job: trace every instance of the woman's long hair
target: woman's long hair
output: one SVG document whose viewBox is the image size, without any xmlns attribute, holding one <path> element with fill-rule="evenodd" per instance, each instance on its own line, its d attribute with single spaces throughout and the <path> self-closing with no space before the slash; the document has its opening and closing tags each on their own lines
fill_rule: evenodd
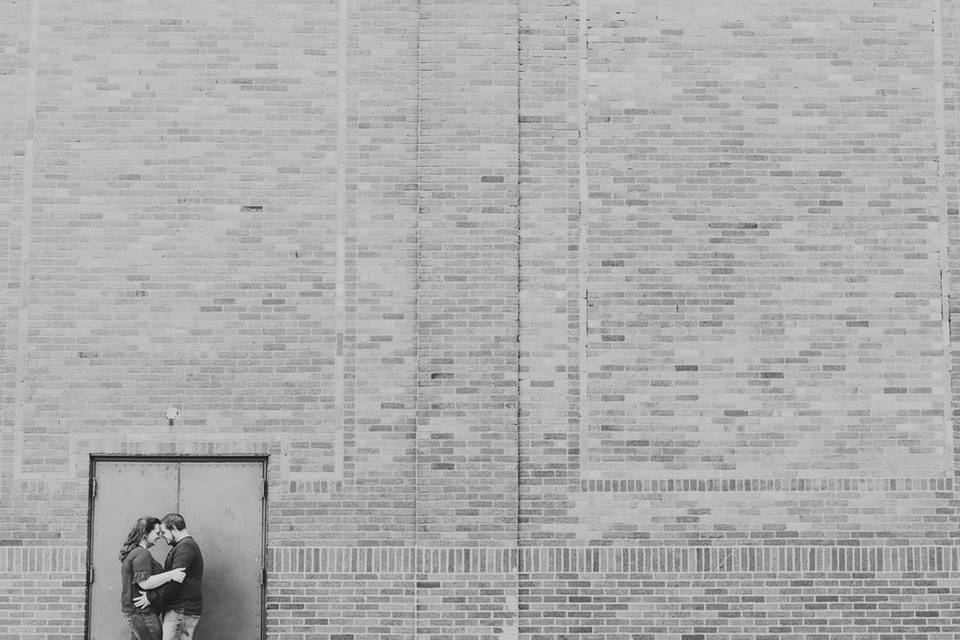
<svg viewBox="0 0 960 640">
<path fill-rule="evenodd" d="M 147 516 L 143 516 L 138 519 L 128 534 L 119 554 L 121 562 L 129 552 L 141 542 L 160 522 L 158 518 Z"/>
</svg>

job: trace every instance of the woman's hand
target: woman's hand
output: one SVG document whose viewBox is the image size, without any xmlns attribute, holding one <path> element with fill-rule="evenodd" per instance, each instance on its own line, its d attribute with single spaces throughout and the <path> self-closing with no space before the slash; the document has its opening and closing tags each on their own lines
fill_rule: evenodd
<svg viewBox="0 0 960 640">
<path fill-rule="evenodd" d="M 135 598 L 133 602 L 138 608 L 142 609 L 148 607 L 150 603 L 145 593 L 141 595 Z"/>
<path fill-rule="evenodd" d="M 182 583 L 185 577 L 185 569 L 181 567 L 176 567 L 178 568 L 173 569 L 168 572 L 169 574 L 170 580 L 174 581 L 178 583 Z"/>
</svg>

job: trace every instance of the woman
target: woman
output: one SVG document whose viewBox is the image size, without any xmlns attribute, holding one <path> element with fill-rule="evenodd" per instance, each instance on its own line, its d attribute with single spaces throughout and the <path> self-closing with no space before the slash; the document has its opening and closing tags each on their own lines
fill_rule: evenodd
<svg viewBox="0 0 960 640">
<path fill-rule="evenodd" d="M 133 601 L 142 591 L 156 588 L 170 581 L 182 582 L 185 574 L 183 569 L 179 568 L 166 572 L 162 572 L 162 567 L 152 556 L 148 550 L 157 540 L 160 535 L 160 522 L 158 518 L 144 516 L 138 519 L 129 533 L 123 545 L 120 553 L 122 586 L 121 593 L 121 604 L 123 616 L 131 630 L 131 640 L 162 640 L 162 630 L 158 612 L 151 607 L 140 609 L 136 608 Z"/>
</svg>

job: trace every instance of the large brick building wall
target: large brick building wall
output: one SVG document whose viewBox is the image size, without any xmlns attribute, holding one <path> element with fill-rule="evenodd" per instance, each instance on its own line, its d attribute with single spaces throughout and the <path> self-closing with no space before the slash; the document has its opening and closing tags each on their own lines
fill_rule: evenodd
<svg viewBox="0 0 960 640">
<path fill-rule="evenodd" d="M 0 638 L 24 640 L 83 637 L 91 454 L 268 456 L 266 629 L 268 638 L 462 637 L 467 638 L 954 638 L 960 631 L 960 558 L 955 411 L 960 407 L 957 282 L 950 277 L 960 240 L 960 8 L 945 0 L 370 0 L 266 3 L 8 0 L 0 12 Z M 174 426 L 163 415 L 168 405 L 182 410 Z"/>
</svg>

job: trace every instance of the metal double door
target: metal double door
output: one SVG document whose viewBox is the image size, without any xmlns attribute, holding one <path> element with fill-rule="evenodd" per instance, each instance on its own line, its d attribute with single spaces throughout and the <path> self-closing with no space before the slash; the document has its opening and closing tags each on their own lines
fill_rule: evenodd
<svg viewBox="0 0 960 640">
<path fill-rule="evenodd" d="M 122 543 L 138 517 L 146 515 L 160 518 L 168 512 L 180 513 L 204 556 L 203 597 L 203 614 L 195 635 L 196 640 L 262 640 L 264 560 L 265 461 L 260 459 L 217 460 L 207 459 L 101 459 L 93 460 L 89 554 L 87 636 L 90 640 L 131 637 L 120 610 L 121 586 L 119 553 Z M 149 550 L 162 566 L 169 547 L 161 540 Z"/>
</svg>

